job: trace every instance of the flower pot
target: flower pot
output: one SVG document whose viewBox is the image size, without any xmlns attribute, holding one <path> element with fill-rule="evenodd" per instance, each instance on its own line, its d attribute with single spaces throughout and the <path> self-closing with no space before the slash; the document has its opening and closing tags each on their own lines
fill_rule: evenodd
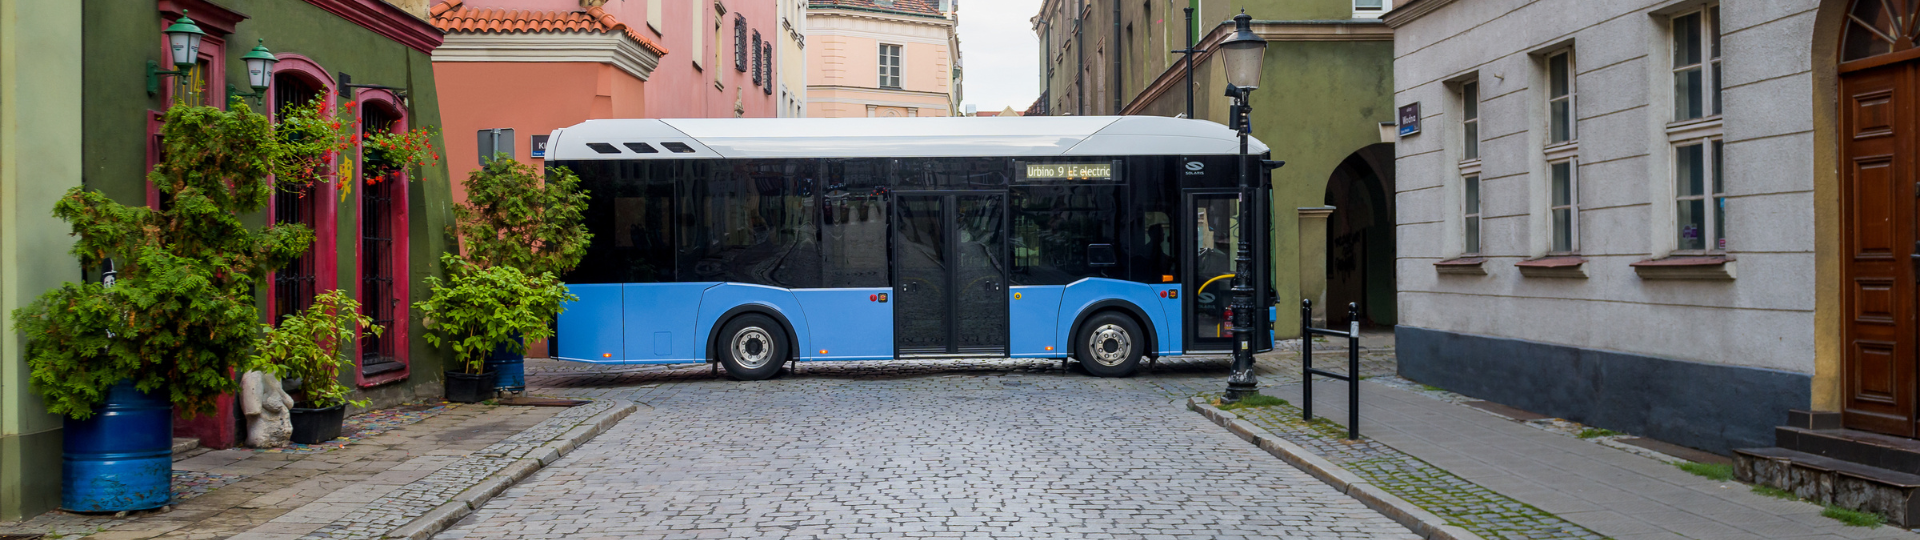
<svg viewBox="0 0 1920 540">
<path fill-rule="evenodd" d="M 104 400 L 95 410 L 95 415 L 86 420 L 67 419 L 64 423 L 61 509 L 77 512 L 115 512 L 152 509 L 167 505 L 171 497 L 172 411 L 164 392 L 149 394 L 138 391 L 131 381 L 124 380 L 109 387 Z"/>
<path fill-rule="evenodd" d="M 445 398 L 449 401 L 459 403 L 476 403 L 492 397 L 494 393 L 494 382 L 495 374 L 488 372 L 477 374 L 469 374 L 461 372 L 445 372 Z"/>
<path fill-rule="evenodd" d="M 524 364 L 524 354 L 517 352 L 506 344 L 498 345 L 491 353 L 484 364 L 485 370 L 497 374 L 492 386 L 498 390 L 512 392 L 523 391 L 525 387 Z M 521 345 L 520 349 L 524 351 L 524 337 L 516 333 L 514 340 Z"/>
<path fill-rule="evenodd" d="M 293 429 L 290 439 L 293 443 L 308 444 L 315 444 L 332 440 L 340 436 L 344 418 L 345 404 L 322 408 L 302 408 L 296 407 L 291 409 L 291 421 Z"/>
</svg>

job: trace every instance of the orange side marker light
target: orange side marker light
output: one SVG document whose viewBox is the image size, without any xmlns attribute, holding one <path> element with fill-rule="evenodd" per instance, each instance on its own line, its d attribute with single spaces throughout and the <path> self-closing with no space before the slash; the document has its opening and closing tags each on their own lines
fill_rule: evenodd
<svg viewBox="0 0 1920 540">
<path fill-rule="evenodd" d="M 603 358 L 610 358 L 612 354 L 608 353 L 603 353 Z"/>
<path fill-rule="evenodd" d="M 828 354 L 828 350 L 823 349 L 819 351 L 819 354 L 826 355 L 824 354 Z"/>
</svg>

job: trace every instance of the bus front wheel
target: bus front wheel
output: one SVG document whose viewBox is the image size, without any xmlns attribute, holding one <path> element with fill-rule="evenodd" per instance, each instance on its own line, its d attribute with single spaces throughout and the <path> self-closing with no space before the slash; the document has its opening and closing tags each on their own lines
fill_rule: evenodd
<svg viewBox="0 0 1920 540">
<path fill-rule="evenodd" d="M 773 319 L 759 313 L 747 313 L 732 319 L 722 329 L 717 355 L 730 377 L 740 380 L 762 380 L 777 375 L 782 363 L 791 358 L 790 346 L 785 342 L 783 328 Z"/>
<path fill-rule="evenodd" d="M 1132 318 L 1118 312 L 1108 311 L 1094 315 L 1083 324 L 1076 340 L 1077 355 L 1085 369 L 1091 374 L 1102 377 L 1123 377 L 1131 375 L 1137 370 L 1145 345 L 1144 335 L 1136 322 Z"/>
</svg>

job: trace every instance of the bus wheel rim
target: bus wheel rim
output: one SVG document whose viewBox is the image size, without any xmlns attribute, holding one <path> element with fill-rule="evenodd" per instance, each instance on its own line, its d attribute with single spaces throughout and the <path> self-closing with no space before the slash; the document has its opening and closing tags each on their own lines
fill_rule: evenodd
<svg viewBox="0 0 1920 540">
<path fill-rule="evenodd" d="M 1103 366 L 1112 367 L 1117 366 L 1126 361 L 1131 349 L 1131 338 L 1123 328 L 1113 324 L 1105 324 L 1095 329 L 1089 340 L 1089 349 L 1093 361 Z"/>
<path fill-rule="evenodd" d="M 750 369 L 758 368 L 766 365 L 772 360 L 773 344 L 771 335 L 759 327 L 747 327 L 736 332 L 732 339 L 733 356 L 742 367 Z"/>
</svg>

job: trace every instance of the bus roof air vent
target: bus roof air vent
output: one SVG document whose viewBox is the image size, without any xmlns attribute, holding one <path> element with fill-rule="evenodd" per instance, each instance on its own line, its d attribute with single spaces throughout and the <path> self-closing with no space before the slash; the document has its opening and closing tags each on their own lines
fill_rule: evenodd
<svg viewBox="0 0 1920 540">
<path fill-rule="evenodd" d="M 675 153 L 696 153 L 697 151 L 685 143 L 677 142 L 662 142 L 662 146 Z"/>
<path fill-rule="evenodd" d="M 620 153 L 619 149 L 609 144 L 596 142 L 594 143 L 587 143 L 587 146 L 591 149 L 602 154 L 615 154 Z"/>
<path fill-rule="evenodd" d="M 640 142 L 628 142 L 623 144 L 630 150 L 636 153 L 641 153 L 645 154 L 658 153 L 658 150 L 646 143 Z"/>
</svg>

